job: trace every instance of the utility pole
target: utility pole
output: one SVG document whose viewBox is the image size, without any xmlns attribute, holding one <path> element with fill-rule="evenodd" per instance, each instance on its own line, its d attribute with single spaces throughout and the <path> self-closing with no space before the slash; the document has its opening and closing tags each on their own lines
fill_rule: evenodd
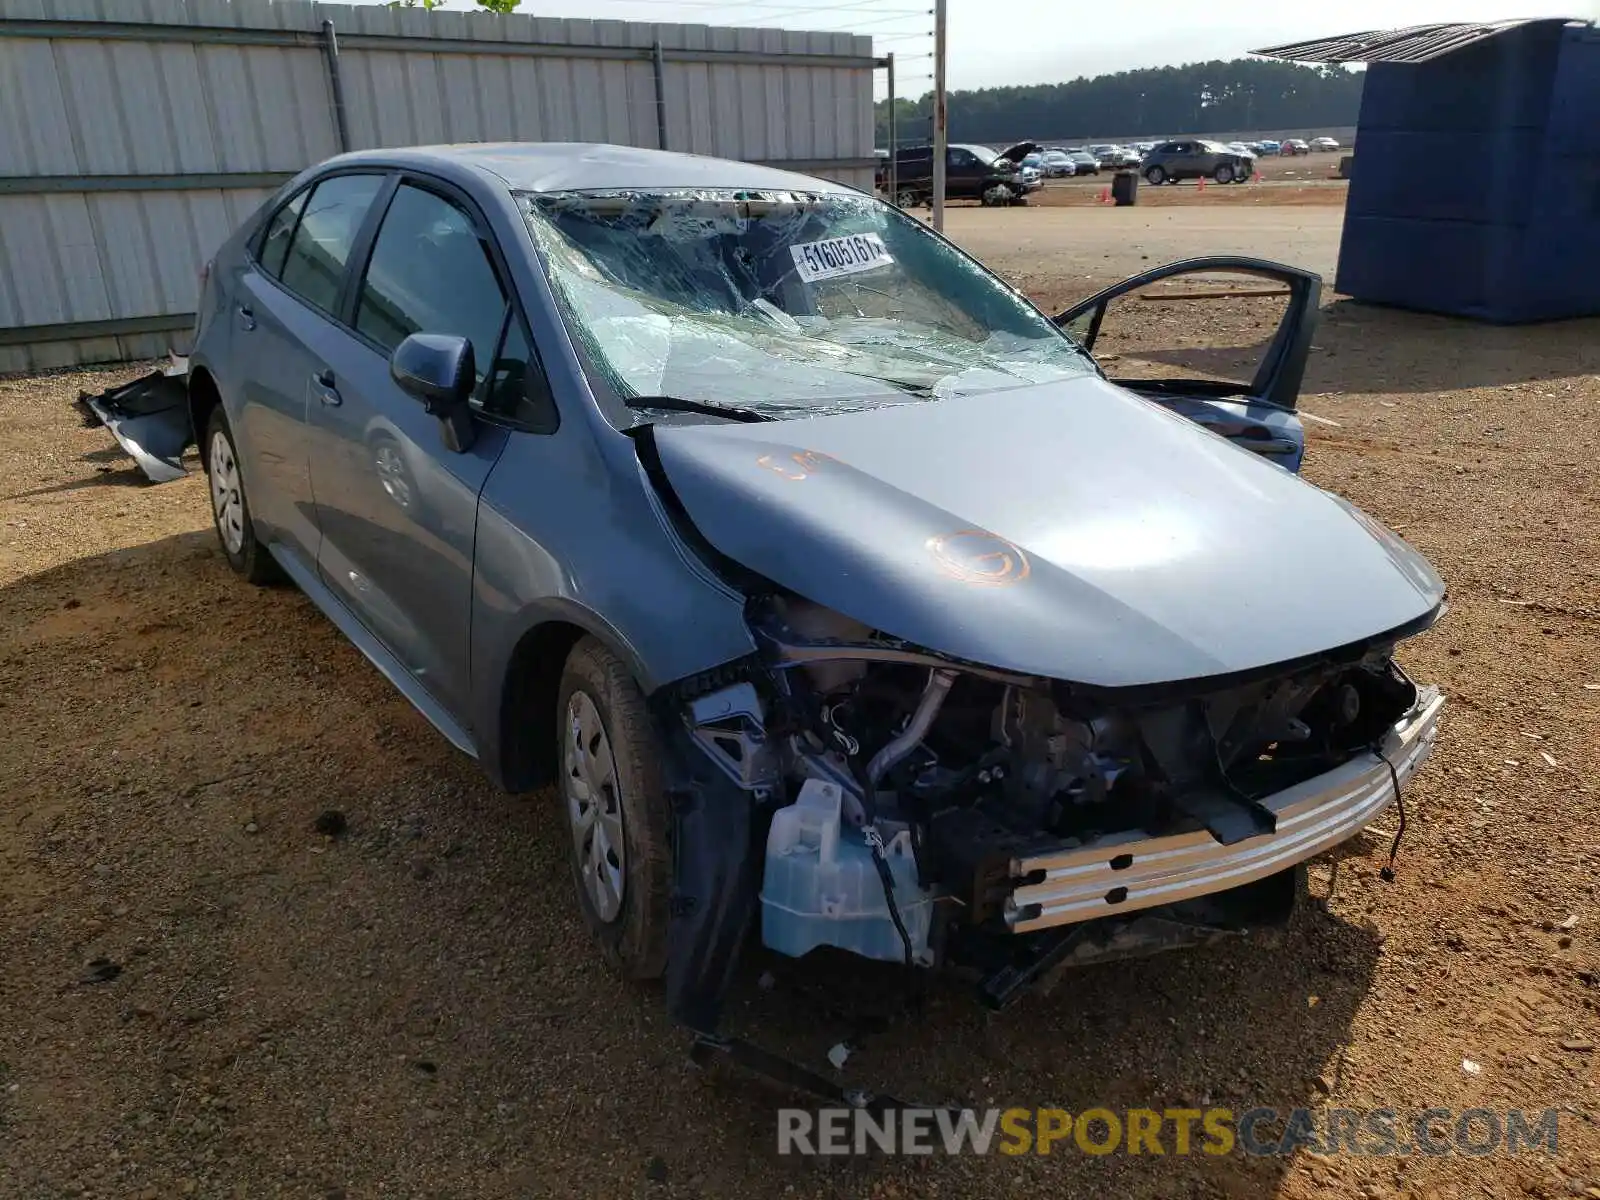
<svg viewBox="0 0 1600 1200">
<path fill-rule="evenodd" d="M 897 103 L 895 65 L 895 55 L 891 52 L 885 56 L 888 94 L 888 195 L 891 203 L 896 205 L 900 203 L 897 160 L 898 156 Z"/>
<path fill-rule="evenodd" d="M 933 131 L 932 164 L 933 174 L 932 227 L 941 233 L 944 226 L 944 211 L 946 179 L 947 134 L 946 83 L 946 0 L 935 0 Z"/>
</svg>

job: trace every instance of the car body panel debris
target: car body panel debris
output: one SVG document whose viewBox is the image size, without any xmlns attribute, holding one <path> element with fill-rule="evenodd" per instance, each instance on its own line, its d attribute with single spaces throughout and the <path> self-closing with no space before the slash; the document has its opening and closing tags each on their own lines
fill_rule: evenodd
<svg viewBox="0 0 1600 1200">
<path fill-rule="evenodd" d="M 166 367 L 98 394 L 80 393 L 77 403 L 89 422 L 102 424 L 151 482 L 160 483 L 182 478 L 187 472 L 180 461 L 185 447 L 194 441 L 188 404 L 187 360 L 174 356 Z"/>
</svg>

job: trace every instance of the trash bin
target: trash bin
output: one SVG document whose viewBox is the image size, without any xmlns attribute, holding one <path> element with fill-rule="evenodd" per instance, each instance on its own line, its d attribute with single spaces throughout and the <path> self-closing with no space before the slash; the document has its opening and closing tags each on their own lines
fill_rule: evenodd
<svg viewBox="0 0 1600 1200">
<path fill-rule="evenodd" d="M 1139 179 L 1137 172 L 1130 170 L 1119 170 L 1114 174 L 1111 191 L 1115 206 L 1128 206 L 1136 204 Z"/>
</svg>

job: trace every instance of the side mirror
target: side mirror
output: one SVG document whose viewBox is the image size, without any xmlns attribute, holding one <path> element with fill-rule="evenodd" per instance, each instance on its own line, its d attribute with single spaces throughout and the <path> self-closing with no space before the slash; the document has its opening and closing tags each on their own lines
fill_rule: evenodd
<svg viewBox="0 0 1600 1200">
<path fill-rule="evenodd" d="M 461 336 L 419 333 L 406 337 L 394 351 L 390 360 L 391 377 L 400 388 L 423 403 L 425 411 L 439 420 L 443 441 L 448 449 L 459 453 L 470 449 L 475 437 L 468 402 L 476 383 L 474 352 L 470 341 Z"/>
</svg>

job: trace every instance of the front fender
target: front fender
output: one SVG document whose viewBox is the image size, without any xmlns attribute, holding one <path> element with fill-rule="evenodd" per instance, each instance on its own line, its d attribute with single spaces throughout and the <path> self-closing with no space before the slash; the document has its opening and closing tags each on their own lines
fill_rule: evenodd
<svg viewBox="0 0 1600 1200">
<path fill-rule="evenodd" d="M 492 774 L 505 759 L 500 720 L 518 654 L 526 654 L 525 638 L 565 651 L 580 632 L 594 635 L 626 663 L 640 689 L 648 695 L 671 683 L 748 655 L 756 648 L 744 616 L 744 596 L 712 577 L 670 528 L 627 440 L 616 435 L 626 456 L 601 456 L 579 422 L 565 422 L 554 435 L 514 434 L 480 495 L 475 545 L 471 638 L 474 730 L 482 739 L 482 756 Z M 540 641 L 540 629 L 566 630 L 566 637 Z M 559 677 L 560 660 L 541 666 Z"/>
</svg>

